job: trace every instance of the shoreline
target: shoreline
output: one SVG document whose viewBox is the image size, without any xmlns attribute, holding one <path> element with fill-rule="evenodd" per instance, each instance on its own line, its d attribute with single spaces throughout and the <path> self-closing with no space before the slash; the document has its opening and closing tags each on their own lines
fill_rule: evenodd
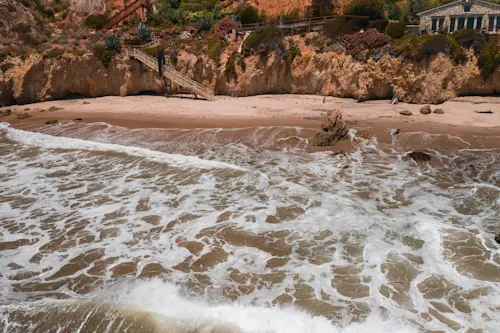
<svg viewBox="0 0 500 333">
<path fill-rule="evenodd" d="M 349 127 L 362 128 L 375 135 L 382 130 L 393 128 L 403 132 L 422 132 L 440 134 L 493 136 L 500 135 L 500 97 L 460 97 L 431 108 L 441 108 L 446 113 L 422 115 L 419 111 L 422 105 L 401 103 L 392 106 L 388 100 L 380 100 L 358 103 L 354 99 L 325 97 L 314 95 L 265 95 L 246 97 L 231 97 L 219 96 L 213 101 L 197 100 L 186 98 L 141 95 L 141 96 L 88 98 L 52 101 L 9 107 L 14 112 L 9 116 L 1 118 L 1 122 L 9 122 L 13 127 L 28 130 L 36 130 L 50 120 L 67 121 L 79 119 L 83 123 L 101 122 L 133 129 L 142 128 L 177 128 L 182 129 L 205 128 L 237 128 L 267 126 L 294 126 L 312 129 L 318 129 L 324 116 L 329 110 L 339 107 L 343 110 L 343 117 Z M 24 119 L 17 119 L 18 113 L 29 113 L 31 117 Z M 414 114 L 410 116 L 399 115 L 402 110 L 408 110 Z M 488 114 L 474 112 L 489 110 L 494 113 Z M 58 110 L 49 111 L 51 107 Z"/>
</svg>

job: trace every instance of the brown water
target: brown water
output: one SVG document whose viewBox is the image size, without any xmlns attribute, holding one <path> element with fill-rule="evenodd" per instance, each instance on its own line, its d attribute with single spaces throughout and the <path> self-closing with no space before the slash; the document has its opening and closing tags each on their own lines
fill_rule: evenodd
<svg viewBox="0 0 500 333">
<path fill-rule="evenodd" d="M 130 130 L 105 124 L 65 124 L 42 128 L 38 134 L 4 127 L 0 131 L 0 330 L 7 332 L 358 332 L 414 332 L 425 331 L 466 332 L 499 332 L 500 323 L 500 250 L 493 238 L 500 230 L 500 138 L 460 137 L 414 133 L 394 135 L 389 145 L 351 134 L 359 148 L 345 156 L 307 150 L 307 139 L 314 130 L 289 127 L 181 130 L 151 129 Z M 419 147 L 434 156 L 429 163 L 416 163 L 405 157 L 407 151 Z"/>
</svg>

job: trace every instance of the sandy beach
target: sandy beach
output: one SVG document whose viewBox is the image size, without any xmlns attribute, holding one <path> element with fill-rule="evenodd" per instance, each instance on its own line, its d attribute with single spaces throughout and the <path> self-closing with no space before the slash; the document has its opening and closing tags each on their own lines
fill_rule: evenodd
<svg viewBox="0 0 500 333">
<path fill-rule="evenodd" d="M 16 128 L 35 129 L 49 120 L 65 121 L 79 119 L 84 123 L 101 122 L 132 128 L 236 128 L 256 126 L 300 126 L 306 128 L 317 128 L 326 113 L 333 108 L 340 107 L 343 111 L 344 118 L 350 126 L 370 128 L 396 128 L 402 131 L 424 131 L 432 133 L 472 134 L 493 135 L 500 133 L 500 97 L 459 97 L 437 106 L 432 106 L 433 110 L 437 108 L 444 110 L 444 114 L 420 114 L 421 105 L 400 103 L 392 106 L 388 100 L 370 101 L 359 103 L 352 99 L 347 99 L 306 95 L 262 95 L 258 96 L 236 98 L 219 96 L 212 102 L 187 98 L 154 96 L 106 97 L 87 99 L 78 99 L 53 101 L 10 107 L 14 111 L 11 116 L 2 118 Z M 31 117 L 24 119 L 18 119 L 16 114 L 27 112 Z M 412 112 L 412 116 L 405 116 L 398 113 L 404 110 Z M 477 113 L 491 110 L 492 113 Z M 48 111 L 51 107 L 59 110 Z"/>
</svg>

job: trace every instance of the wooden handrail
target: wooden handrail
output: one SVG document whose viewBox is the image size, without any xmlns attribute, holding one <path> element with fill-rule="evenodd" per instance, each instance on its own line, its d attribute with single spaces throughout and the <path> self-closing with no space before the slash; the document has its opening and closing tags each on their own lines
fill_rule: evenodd
<svg viewBox="0 0 500 333">
<path fill-rule="evenodd" d="M 182 86 L 189 89 L 198 94 L 205 97 L 209 100 L 213 100 L 214 96 L 213 92 L 197 82 L 180 73 L 171 67 L 167 65 L 163 65 L 162 68 L 164 76 Z M 145 64 L 150 68 L 157 71 L 158 69 L 158 59 L 147 54 L 140 50 L 134 48 L 130 50 L 128 48 L 126 51 L 127 56 L 135 58 Z"/>
<path fill-rule="evenodd" d="M 103 26 L 102 30 L 108 30 L 112 28 L 118 24 L 120 22 L 138 10 L 143 4 L 147 4 L 149 0 L 135 0 L 108 20 Z"/>
</svg>

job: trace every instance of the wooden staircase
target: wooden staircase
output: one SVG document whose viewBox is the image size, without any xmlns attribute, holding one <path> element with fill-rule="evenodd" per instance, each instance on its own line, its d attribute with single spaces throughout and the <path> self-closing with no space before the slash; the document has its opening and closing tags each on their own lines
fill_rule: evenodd
<svg viewBox="0 0 500 333">
<path fill-rule="evenodd" d="M 214 99 L 214 92 L 208 88 L 195 81 L 180 73 L 171 67 L 163 64 L 163 76 L 194 94 L 196 97 L 200 96 L 210 101 Z M 126 53 L 128 57 L 136 59 L 143 63 L 153 70 L 158 71 L 158 62 L 157 58 L 151 56 L 138 49 L 127 49 Z"/>
<path fill-rule="evenodd" d="M 120 23 L 123 20 L 129 16 L 134 13 L 142 7 L 149 6 L 149 0 L 135 0 L 115 15 L 108 20 L 103 26 L 102 30 L 108 30 L 114 27 Z"/>
</svg>

